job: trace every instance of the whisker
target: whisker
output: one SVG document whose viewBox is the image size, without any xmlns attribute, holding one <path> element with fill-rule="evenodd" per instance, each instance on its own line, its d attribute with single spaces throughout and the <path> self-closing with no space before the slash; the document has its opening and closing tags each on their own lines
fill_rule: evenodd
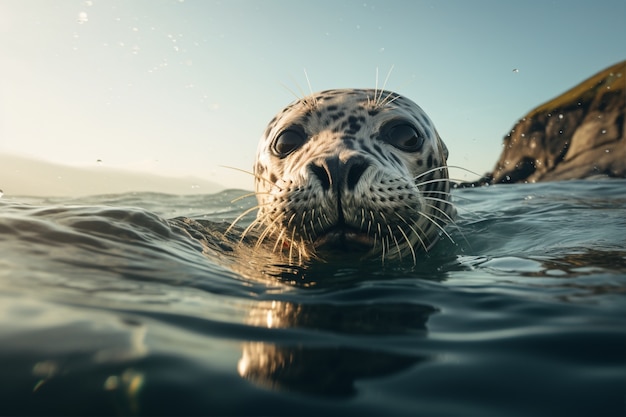
<svg viewBox="0 0 626 417">
<path fill-rule="evenodd" d="M 377 96 L 378 94 L 378 88 L 379 70 L 377 66 L 375 70 L 376 75 L 375 79 L 374 98 L 374 100 L 373 107 L 377 107 L 378 100 Z M 369 102 L 369 98 L 368 96 L 368 100 Z"/>
<path fill-rule="evenodd" d="M 365 221 L 365 210 L 362 206 L 361 211 L 361 222 L 359 228 L 362 229 Z"/>
<path fill-rule="evenodd" d="M 289 255 L 289 259 L 288 257 L 289 264 L 292 264 L 292 258 L 294 245 L 296 230 L 294 227 L 292 230 L 292 235 L 290 240 Z"/>
<path fill-rule="evenodd" d="M 471 170 L 460 166 L 454 165 L 448 165 L 447 167 L 450 169 L 456 169 L 467 172 L 467 173 L 478 176 L 478 177 L 482 177 L 482 175 L 475 172 Z"/>
<path fill-rule="evenodd" d="M 382 107 L 387 104 L 386 102 L 390 95 L 394 94 L 390 92 L 383 100 L 383 95 L 385 91 L 387 83 L 393 70 L 394 66 L 392 65 L 384 81 L 381 89 L 378 89 L 378 80 L 379 76 L 378 67 L 376 69 L 376 85 L 374 97 L 374 108 L 378 108 Z"/>
<path fill-rule="evenodd" d="M 398 241 L 394 234 L 390 225 L 387 225 L 387 229 L 389 230 L 390 235 L 393 239 L 395 244 L 398 255 L 400 261 L 402 261 L 402 252 L 399 245 Z"/>
<path fill-rule="evenodd" d="M 307 83 L 307 84 L 309 88 L 310 96 L 313 96 L 313 90 L 311 86 L 310 80 L 307 72 L 305 68 L 303 69 L 304 73 Z"/>
<path fill-rule="evenodd" d="M 244 217 L 251 212 L 260 208 L 262 206 L 260 205 L 254 205 L 256 206 L 250 208 L 246 210 L 233 220 L 230 225 L 226 230 L 224 233 L 225 235 L 229 233 L 231 230 L 236 224 L 238 222 Z"/>
<path fill-rule="evenodd" d="M 370 217 L 370 221 L 368 223 L 367 234 L 369 235 L 371 230 L 372 222 L 376 221 L 375 220 L 375 217 L 373 211 L 371 210 L 369 210 Z"/>
<path fill-rule="evenodd" d="M 447 224 L 454 224 L 454 220 L 443 210 L 436 206 L 432 204 L 425 203 L 426 206 L 437 211 L 443 215 L 444 217 L 438 216 L 440 215 L 433 214 L 433 218 L 440 220 L 446 223 Z"/>
<path fill-rule="evenodd" d="M 269 192 L 260 193 L 254 192 L 250 192 L 236 198 L 230 201 L 231 204 L 235 203 L 239 201 L 253 196 L 260 195 L 269 194 Z"/>
<path fill-rule="evenodd" d="M 435 167 L 421 173 L 413 177 L 414 180 L 416 180 L 431 173 L 438 171 L 444 170 L 448 168 L 446 165 L 442 165 L 442 166 Z M 445 178 L 446 180 L 449 178 Z"/>
<path fill-rule="evenodd" d="M 397 240 L 386 217 L 383 212 L 379 212 L 379 214 L 386 224 L 389 232 L 389 235 L 394 239 L 395 243 L 400 260 L 402 260 L 402 254 Z"/>
<path fill-rule="evenodd" d="M 394 68 L 394 65 L 392 64 L 388 72 L 383 84 L 382 90 L 385 90 L 386 88 L 387 83 L 389 79 Z"/>
<path fill-rule="evenodd" d="M 408 237 L 402 228 L 398 225 L 396 225 L 396 226 L 404 238 L 411 253 L 414 265 L 417 263 L 416 258 L 416 254 L 410 241 Z"/>
<path fill-rule="evenodd" d="M 276 253 L 278 248 L 284 246 L 285 240 L 286 239 L 284 235 L 285 229 L 281 229 L 281 230 L 279 234 L 275 239 L 276 241 L 272 249 L 272 253 Z"/>
<path fill-rule="evenodd" d="M 263 177 L 256 173 L 239 168 L 228 166 L 220 165 L 220 167 L 230 169 L 244 173 L 252 176 L 256 179 L 263 181 L 271 185 L 276 185 L 276 183 L 267 178 Z"/>
<path fill-rule="evenodd" d="M 261 234 L 257 240 L 257 243 L 255 244 L 255 248 L 259 248 L 262 243 L 267 237 L 267 236 L 272 234 L 273 233 L 272 228 L 278 223 L 282 220 L 280 217 L 275 218 L 269 225 L 268 223 L 266 228 Z"/>
<path fill-rule="evenodd" d="M 394 93 L 390 92 L 389 93 L 381 103 L 380 102 L 380 107 L 387 106 L 388 106 L 401 97 L 398 95 L 394 95 Z M 392 97 L 393 95 L 393 98 L 389 98 Z"/>
<path fill-rule="evenodd" d="M 397 217 L 399 217 L 402 221 L 406 225 L 410 228 L 412 232 L 418 240 L 426 252 L 428 249 L 425 244 L 425 243 L 418 232 L 414 229 L 413 225 L 405 220 L 400 214 L 396 213 L 395 213 Z M 421 228 L 418 227 L 420 226 L 414 225 L 418 228 L 421 232 Z M 410 246 L 413 247 L 413 245 L 411 242 Z"/>
<path fill-rule="evenodd" d="M 296 79 L 292 76 L 290 76 L 291 79 L 296 86 L 300 94 L 300 99 L 303 100 L 307 97 L 307 95 L 302 88 Z M 305 72 L 306 74 L 306 71 Z"/>
<path fill-rule="evenodd" d="M 424 199 L 427 200 L 439 202 L 450 206 L 451 207 L 456 209 L 456 205 L 450 201 L 438 198 L 426 196 L 424 196 Z M 432 207 L 442 212 L 445 212 L 441 209 L 433 205 L 429 205 Z M 448 216 L 448 217 L 452 222 L 454 220 Z"/>
<path fill-rule="evenodd" d="M 422 186 L 423 186 L 428 184 L 444 182 L 448 182 L 450 181 L 446 178 L 438 178 L 440 179 L 435 179 L 424 181 L 415 184 L 419 187 Z"/>
<path fill-rule="evenodd" d="M 445 230 L 445 229 L 429 216 L 420 210 L 418 213 L 426 219 L 428 220 L 439 229 L 442 233 L 446 235 L 450 241 L 454 244 L 456 244 L 456 242 L 452 238 Z"/>
<path fill-rule="evenodd" d="M 265 221 L 270 217 L 269 213 L 263 213 L 260 218 L 257 214 L 257 218 L 255 218 L 253 222 L 244 229 L 241 235 L 241 241 L 244 239 L 248 232 L 255 228 L 257 228 L 265 225 Z"/>
<path fill-rule="evenodd" d="M 292 227 L 291 226 L 291 223 L 295 217 L 296 215 L 295 211 L 289 219 L 285 227 L 288 228 Z"/>
<path fill-rule="evenodd" d="M 436 218 L 443 221 L 446 220 L 448 221 L 447 227 L 452 227 L 459 232 L 463 239 L 467 244 L 467 245 L 471 247 L 471 245 L 467 239 L 461 228 L 457 225 L 455 220 L 447 213 L 439 208 L 430 204 L 426 204 L 430 207 L 438 211 L 445 216 L 445 219 L 437 216 L 433 216 Z M 457 207 L 453 205 L 454 208 L 457 209 Z M 444 200 L 446 203 L 448 202 Z"/>
<path fill-rule="evenodd" d="M 314 256 L 314 252 L 309 253 L 306 249 L 307 249 L 307 246 L 303 240 L 301 239 L 300 243 L 299 252 L 299 265 L 303 265 L 303 259 L 307 257 L 308 256 Z"/>
</svg>

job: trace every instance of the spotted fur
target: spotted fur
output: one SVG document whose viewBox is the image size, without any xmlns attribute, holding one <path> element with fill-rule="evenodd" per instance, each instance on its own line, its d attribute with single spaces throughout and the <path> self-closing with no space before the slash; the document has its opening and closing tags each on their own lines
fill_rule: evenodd
<svg viewBox="0 0 626 417">
<path fill-rule="evenodd" d="M 446 234 L 444 226 L 453 220 L 455 211 L 450 201 L 448 174 L 446 164 L 448 152 L 431 121 L 422 109 L 409 99 L 389 91 L 369 89 L 341 89 L 324 91 L 300 99 L 283 109 L 269 124 L 259 144 L 254 170 L 256 195 L 259 203 L 257 219 L 245 230 L 244 235 L 254 230 L 258 235 L 258 244 L 273 242 L 275 252 L 284 253 L 292 263 L 315 257 L 323 258 L 348 251 L 360 254 L 366 258 L 377 257 L 383 260 L 406 259 L 416 262 L 421 252 L 428 251 L 442 234 Z"/>
</svg>

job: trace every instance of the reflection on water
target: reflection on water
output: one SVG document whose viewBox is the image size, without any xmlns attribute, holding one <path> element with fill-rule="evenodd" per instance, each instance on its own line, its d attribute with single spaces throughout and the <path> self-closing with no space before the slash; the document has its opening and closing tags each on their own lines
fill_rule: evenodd
<svg viewBox="0 0 626 417">
<path fill-rule="evenodd" d="M 310 395 L 322 395 L 336 397 L 343 397 L 355 394 L 354 382 L 358 379 L 380 377 L 400 371 L 427 359 L 413 356 L 338 347 L 321 348 L 298 346 L 290 347 L 258 342 L 244 344 L 242 357 L 238 364 L 238 371 L 241 376 L 263 387 L 285 391 L 294 391 Z"/>
<path fill-rule="evenodd" d="M 397 341 L 394 337 L 410 334 L 412 338 L 425 337 L 427 332 L 426 323 L 430 315 L 436 311 L 433 307 L 416 304 L 398 303 L 394 304 L 352 303 L 348 305 L 316 304 L 311 305 L 286 302 L 270 301 L 260 303 L 251 310 L 247 321 L 250 325 L 269 328 L 306 329 L 319 333 L 319 340 L 303 344 L 294 344 L 259 341 L 244 343 L 242 356 L 238 363 L 238 371 L 241 376 L 261 386 L 288 391 L 335 396 L 346 396 L 354 394 L 354 382 L 359 379 L 379 377 L 395 373 L 426 360 L 424 356 L 402 353 L 401 348 L 396 352 L 377 349 L 383 343 Z M 344 339 L 343 335 L 358 336 L 359 344 Z"/>
</svg>

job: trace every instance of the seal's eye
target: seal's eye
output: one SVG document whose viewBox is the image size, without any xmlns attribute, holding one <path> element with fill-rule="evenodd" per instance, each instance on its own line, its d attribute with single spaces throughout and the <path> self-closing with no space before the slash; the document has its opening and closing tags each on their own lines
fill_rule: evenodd
<svg viewBox="0 0 626 417">
<path fill-rule="evenodd" d="M 421 149 L 424 142 L 424 137 L 418 133 L 418 132 L 414 127 L 409 124 L 403 123 L 394 123 L 385 128 L 384 127 L 382 138 L 384 141 L 401 150 L 408 152 L 415 152 Z"/>
<path fill-rule="evenodd" d="M 297 127 L 293 127 L 288 129 L 281 132 L 275 140 L 273 146 L 273 150 L 276 155 L 282 158 L 288 155 L 294 151 L 302 145 L 306 141 L 306 136 L 303 129 Z"/>
</svg>

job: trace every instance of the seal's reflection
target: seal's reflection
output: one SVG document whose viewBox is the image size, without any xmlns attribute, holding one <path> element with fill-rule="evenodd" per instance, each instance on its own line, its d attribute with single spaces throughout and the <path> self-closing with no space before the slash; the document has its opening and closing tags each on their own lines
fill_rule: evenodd
<svg viewBox="0 0 626 417">
<path fill-rule="evenodd" d="M 238 366 L 238 374 L 254 383 L 267 388 L 328 396 L 349 396 L 355 393 L 355 380 L 380 377 L 406 369 L 426 360 L 424 355 L 398 352 L 399 338 L 406 338 L 411 341 L 411 350 L 417 338 L 425 337 L 427 319 L 436 310 L 429 306 L 403 303 L 299 304 L 288 302 L 271 301 L 259 303 L 250 313 L 248 324 L 273 329 L 282 329 L 276 339 L 281 338 L 280 342 L 255 341 L 244 343 Z"/>
<path fill-rule="evenodd" d="M 255 237 L 252 231 L 244 236 L 238 236 L 236 228 L 230 229 L 229 224 L 185 218 L 170 219 L 170 224 L 200 242 L 203 253 L 251 282 L 264 284 L 271 288 L 263 294 L 287 292 L 282 296 L 289 297 L 288 293 L 305 295 L 297 298 L 304 301 L 262 301 L 246 307 L 248 313 L 247 324 L 271 330 L 260 340 L 245 342 L 242 347 L 242 356 L 238 363 L 238 372 L 242 377 L 267 388 L 330 396 L 348 396 L 355 393 L 355 380 L 380 377 L 407 369 L 429 359 L 419 352 L 419 340 L 427 335 L 426 321 L 436 310 L 432 306 L 400 301 L 404 299 L 402 292 L 381 294 L 375 287 L 359 286 L 369 280 L 390 279 L 394 277 L 393 270 L 380 273 L 381 265 L 375 261 L 362 261 L 358 257 L 338 263 L 313 262 L 306 264 L 295 263 L 280 251 L 276 251 L 273 243 Z M 454 254 L 445 250 L 439 262 L 431 255 L 428 262 L 420 267 L 420 275 L 430 279 L 446 277 L 438 268 Z M 401 270 L 396 277 L 406 277 L 406 273 Z M 316 290 L 315 295 L 308 290 Z"/>
</svg>

